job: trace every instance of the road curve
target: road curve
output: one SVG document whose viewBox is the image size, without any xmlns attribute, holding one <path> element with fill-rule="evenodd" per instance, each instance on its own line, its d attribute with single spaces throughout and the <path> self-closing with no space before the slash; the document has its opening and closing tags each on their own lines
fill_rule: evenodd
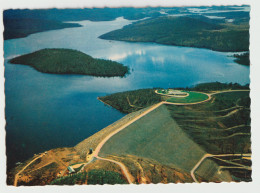
<svg viewBox="0 0 260 193">
<path fill-rule="evenodd" d="M 196 169 L 197 169 L 206 158 L 213 157 L 220 157 L 235 156 L 241 156 L 241 154 L 215 154 L 217 155 L 209 154 L 205 154 L 197 163 L 193 168 L 190 173 L 192 178 L 193 178 L 194 182 L 199 183 L 195 176 L 195 174 L 194 174 Z M 249 154 L 242 154 L 242 156 L 251 156 L 250 152 Z"/>
<path fill-rule="evenodd" d="M 93 157 L 97 157 L 95 158 L 108 161 L 115 163 L 120 166 L 121 170 L 122 168 L 123 173 L 130 184 L 132 184 L 131 176 L 128 171 L 125 165 L 119 162 L 105 158 L 99 157 L 98 155 L 101 149 L 106 142 L 112 137 L 116 134 L 130 125 L 136 121 L 149 113 L 163 104 L 165 103 L 161 102 L 154 105 L 150 108 L 139 115 L 124 125 L 120 127 L 119 128 L 108 135 L 100 142 L 93 153 Z"/>
<path fill-rule="evenodd" d="M 112 137 L 122 130 L 136 121 L 149 113 L 163 104 L 176 105 L 191 105 L 203 103 L 208 101 L 211 100 L 212 96 L 212 95 L 221 93 L 226 92 L 246 91 L 250 91 L 248 90 L 232 90 L 228 91 L 224 91 L 216 93 L 212 93 L 208 94 L 209 93 L 202 93 L 205 94 L 209 97 L 206 100 L 193 103 L 174 103 L 163 101 L 154 105 L 150 108 L 139 115 L 124 125 L 120 127 L 119 128 L 108 135 L 100 142 L 93 153 L 93 157 L 95 157 L 98 159 L 109 161 L 115 163 L 120 166 L 126 178 L 131 185 L 132 183 L 132 181 L 131 181 L 129 172 L 128 172 L 126 167 L 122 163 L 112 160 L 105 158 L 99 157 L 98 155 L 101 149 L 106 142 Z M 195 171 L 206 158 L 208 157 L 215 156 L 211 154 L 205 154 L 193 168 L 191 171 L 191 175 L 194 181 L 198 183 L 198 182 L 194 174 Z M 92 158 L 91 161 L 93 160 Z"/>
<path fill-rule="evenodd" d="M 125 165 L 120 162 L 110 159 L 104 158 L 97 156 L 95 156 L 96 158 L 102 160 L 111 162 L 116 164 L 119 165 L 122 171 L 122 172 L 126 178 L 129 184 L 132 184 L 133 179 L 132 181 L 131 176 L 128 171 Z"/>
</svg>

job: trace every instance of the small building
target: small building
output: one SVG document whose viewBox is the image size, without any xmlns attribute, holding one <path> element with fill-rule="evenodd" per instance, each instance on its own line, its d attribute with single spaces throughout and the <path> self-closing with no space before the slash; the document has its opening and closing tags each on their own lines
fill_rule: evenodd
<svg viewBox="0 0 260 193">
<path fill-rule="evenodd" d="M 75 169 L 74 171 L 73 167 L 69 166 L 67 168 L 69 172 L 69 174 L 75 173 Z"/>
<path fill-rule="evenodd" d="M 169 95 L 180 96 L 186 96 L 187 94 L 187 93 L 177 90 L 169 89 L 168 92 Z"/>
</svg>

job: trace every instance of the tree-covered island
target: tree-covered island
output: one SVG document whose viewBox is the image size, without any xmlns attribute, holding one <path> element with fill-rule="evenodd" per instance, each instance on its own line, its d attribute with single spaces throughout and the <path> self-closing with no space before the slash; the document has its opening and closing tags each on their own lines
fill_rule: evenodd
<svg viewBox="0 0 260 193">
<path fill-rule="evenodd" d="M 111 77 L 118 76 L 123 77 L 129 72 L 129 68 L 117 62 L 109 60 L 100 59 L 96 59 L 86 54 L 79 51 L 68 49 L 43 49 L 38 51 L 13 58 L 9 62 L 13 64 L 22 64 L 31 66 L 37 70 L 44 73 L 61 74 L 78 74 L 95 76 L 106 77 Z"/>
</svg>

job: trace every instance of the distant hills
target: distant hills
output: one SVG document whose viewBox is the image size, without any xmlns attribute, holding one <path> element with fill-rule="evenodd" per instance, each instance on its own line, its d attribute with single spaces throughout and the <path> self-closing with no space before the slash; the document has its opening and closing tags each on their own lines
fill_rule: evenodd
<svg viewBox="0 0 260 193">
<path fill-rule="evenodd" d="M 205 19 L 188 17 L 178 17 L 166 16 L 164 17 L 154 18 L 141 21 L 126 26 L 121 29 L 112 31 L 107 33 L 100 36 L 100 38 L 105 39 L 126 41 L 137 42 L 152 42 L 169 45 L 184 46 L 191 47 L 206 48 L 218 51 L 249 51 L 249 25 L 245 23 L 241 23 L 240 25 L 228 24 L 229 23 L 220 24 L 209 22 Z"/>
<path fill-rule="evenodd" d="M 5 26 L 4 37 L 5 40 L 10 39 L 26 37 L 27 36 L 34 33 L 65 28 L 74 27 L 79 27 L 82 25 L 70 23 L 62 23 L 68 21 L 80 21 L 84 20 L 97 21 L 109 21 L 113 20 L 118 17 L 123 17 L 130 20 L 134 20 L 141 19 L 145 17 L 152 17 L 156 16 L 161 15 L 158 11 L 162 8 L 96 8 L 86 8 L 84 9 L 35 9 L 31 10 L 27 9 L 19 10 L 5 10 L 3 14 L 4 26 Z"/>
<path fill-rule="evenodd" d="M 123 17 L 129 20 L 137 20 L 147 18 L 155 18 L 167 15 L 187 15 L 191 17 L 210 16 L 216 16 L 224 18 L 222 19 L 208 19 L 209 22 L 218 23 L 225 23 L 227 19 L 232 19 L 234 24 L 239 24 L 242 22 L 249 23 L 249 6 L 243 5 L 245 6 L 233 6 L 191 7 L 153 7 L 137 8 L 131 7 L 109 8 L 95 8 L 73 9 L 11 9 L 3 11 L 3 18 L 5 30 L 4 33 L 4 39 L 22 38 L 34 33 L 50 30 L 60 29 L 68 27 L 78 27 L 81 25 L 69 23 L 62 23 L 68 21 L 80 21 L 84 20 L 97 21 L 110 21 L 115 19 L 118 17 Z"/>
</svg>

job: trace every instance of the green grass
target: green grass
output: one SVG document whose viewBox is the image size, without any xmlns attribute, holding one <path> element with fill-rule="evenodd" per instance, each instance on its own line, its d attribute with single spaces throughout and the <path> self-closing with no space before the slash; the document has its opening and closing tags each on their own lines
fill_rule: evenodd
<svg viewBox="0 0 260 193">
<path fill-rule="evenodd" d="M 167 105 L 162 105 L 137 121 L 128 126 L 127 128 L 121 131 L 116 135 L 109 139 L 105 144 L 101 150 L 100 155 L 102 156 L 111 155 L 126 155 L 128 154 L 155 160 L 163 164 L 189 172 L 194 166 L 201 158 L 206 152 L 198 145 L 191 140 L 183 131 L 172 118 L 166 106 Z M 214 165 L 214 162 L 209 163 Z"/>
<path fill-rule="evenodd" d="M 239 153 L 243 152 L 247 153 L 250 152 L 250 134 L 250 123 L 250 103 L 249 92 L 241 92 L 232 92 L 213 95 L 213 99 L 208 102 L 195 105 L 191 105 L 188 109 L 184 106 L 167 105 L 167 106 L 172 116 L 184 131 L 188 135 L 207 152 L 212 154 L 231 153 Z M 237 133 L 245 133 L 245 135 L 239 135 L 229 138 L 225 138 Z"/>
<path fill-rule="evenodd" d="M 209 98 L 208 97 L 206 94 L 195 92 L 186 92 L 189 93 L 189 96 L 185 97 L 173 97 L 166 100 L 167 102 L 178 103 L 193 103 L 203 101 Z"/>
<path fill-rule="evenodd" d="M 97 76 L 106 77 L 111 77 L 118 76 L 122 77 L 129 72 L 128 67 L 116 62 L 108 60 L 100 59 L 96 59 L 86 54 L 76 50 L 68 49 L 43 49 L 38 51 L 13 58 L 9 62 L 13 64 L 22 64 L 31 66 L 37 70 L 44 73 L 67 74 L 77 74 Z"/>
</svg>

